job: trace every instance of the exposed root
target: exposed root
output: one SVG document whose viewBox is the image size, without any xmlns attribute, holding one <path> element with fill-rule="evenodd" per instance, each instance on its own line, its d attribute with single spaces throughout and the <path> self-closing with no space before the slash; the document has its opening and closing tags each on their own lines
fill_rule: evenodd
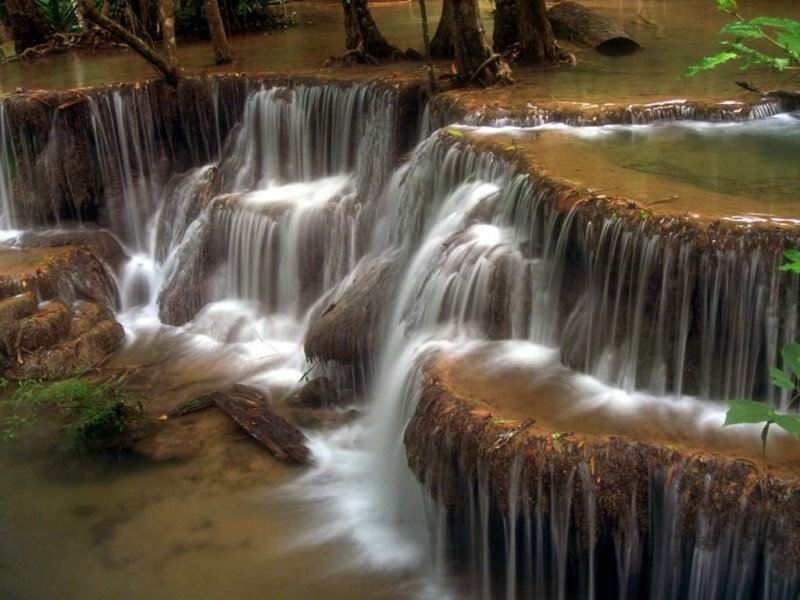
<svg viewBox="0 0 800 600">
<path fill-rule="evenodd" d="M 123 49 L 125 45 L 115 41 L 110 33 L 96 28 L 85 32 L 75 33 L 56 33 L 47 42 L 28 48 L 19 55 L 19 60 L 28 60 L 72 51 L 87 50 L 93 51 Z"/>
<path fill-rule="evenodd" d="M 475 70 L 467 81 L 467 86 L 471 85 L 486 72 L 487 80 L 490 85 L 494 84 L 509 85 L 515 82 L 510 70 L 504 63 L 502 54 L 494 53 L 488 58 Z M 498 65 L 496 71 L 492 71 L 489 67 L 495 63 Z"/>
<path fill-rule="evenodd" d="M 362 40 L 355 49 L 348 50 L 341 56 L 332 56 L 327 59 L 324 64 L 325 67 L 338 66 L 348 67 L 360 64 L 379 65 L 380 61 L 376 56 L 367 51 Z M 423 60 L 423 56 L 417 51 L 413 49 L 400 50 L 399 48 L 392 46 L 391 49 L 390 59 L 397 61 L 405 60 L 410 61 L 419 61 Z"/>
</svg>

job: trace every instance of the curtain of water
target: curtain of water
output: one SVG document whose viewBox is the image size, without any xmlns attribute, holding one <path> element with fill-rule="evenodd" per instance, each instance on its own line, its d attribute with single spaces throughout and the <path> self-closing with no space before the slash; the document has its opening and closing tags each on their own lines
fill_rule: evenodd
<svg viewBox="0 0 800 600">
<path fill-rule="evenodd" d="M 0 211 L 0 229 L 12 229 L 14 225 L 13 212 L 14 206 L 12 180 L 13 176 L 13 170 L 16 164 L 16 157 L 8 119 L 4 102 L 0 100 Z"/>
</svg>

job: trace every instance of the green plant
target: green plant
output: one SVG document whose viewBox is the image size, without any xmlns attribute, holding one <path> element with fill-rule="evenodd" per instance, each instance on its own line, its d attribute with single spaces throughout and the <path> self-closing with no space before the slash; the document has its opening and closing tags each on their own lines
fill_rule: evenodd
<svg viewBox="0 0 800 600">
<path fill-rule="evenodd" d="M 723 426 L 742 424 L 764 424 L 761 435 L 762 443 L 762 453 L 766 454 L 766 444 L 770 428 L 774 423 L 800 440 L 800 415 L 780 413 L 765 403 L 748 400 L 733 400 L 728 403 L 729 406 Z M 792 343 L 784 346 L 781 353 L 783 362 L 783 370 L 772 366 L 769 371 L 773 385 L 793 393 L 786 408 L 791 407 L 800 397 L 800 343 Z M 781 271 L 795 273 L 800 273 L 800 250 L 789 250 L 784 252 L 787 262 L 777 269 Z"/>
<path fill-rule="evenodd" d="M 55 32 L 71 32 L 78 29 L 78 22 L 73 4 L 70 0 L 35 0 L 40 13 L 50 27 Z"/>
<path fill-rule="evenodd" d="M 736 18 L 724 26 L 720 33 L 730 36 L 734 39 L 722 41 L 723 50 L 717 54 L 703 58 L 685 72 L 684 77 L 690 77 L 732 61 L 743 61 L 741 71 L 758 65 L 767 66 L 779 71 L 800 70 L 800 22 L 792 19 L 760 16 L 748 20 L 740 14 L 737 0 L 715 0 L 719 9 Z M 777 54 L 772 54 L 754 47 L 753 43 L 760 43 L 765 49 L 778 50 Z"/>
<path fill-rule="evenodd" d="M 40 416 L 54 412 L 64 421 L 63 430 L 66 439 L 75 449 L 113 445 L 129 427 L 131 420 L 141 408 L 136 398 L 119 387 L 111 384 L 98 384 L 82 377 L 74 377 L 62 381 L 46 382 L 35 380 L 21 383 L 7 402 L 15 413 L 2 421 L 3 430 L 0 434 L 6 438 L 14 437 L 20 428 L 32 426 Z"/>
</svg>

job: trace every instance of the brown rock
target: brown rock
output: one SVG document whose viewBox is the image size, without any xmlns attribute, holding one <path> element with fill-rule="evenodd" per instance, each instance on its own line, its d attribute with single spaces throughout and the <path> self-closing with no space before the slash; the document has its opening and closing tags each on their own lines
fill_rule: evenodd
<svg viewBox="0 0 800 600">
<path fill-rule="evenodd" d="M 396 257 L 380 257 L 364 267 L 360 275 L 354 278 L 351 284 L 330 300 L 319 316 L 310 323 L 305 342 L 305 353 L 310 360 L 335 361 L 345 364 L 368 364 L 375 354 L 376 347 L 382 332 L 382 323 L 399 275 L 400 265 Z"/>
<path fill-rule="evenodd" d="M 301 388 L 290 395 L 286 401 L 289 405 L 308 408 L 326 408 L 340 405 L 340 400 L 339 395 L 332 381 L 328 377 L 321 376 L 310 380 Z"/>
<path fill-rule="evenodd" d="M 22 319 L 17 323 L 15 348 L 19 351 L 30 353 L 46 347 L 56 346 L 69 332 L 72 315 L 70 309 L 62 302 L 57 300 L 48 302 L 38 309 L 31 315 Z"/>
<path fill-rule="evenodd" d="M 119 241 L 112 233 L 104 229 L 90 229 L 63 229 L 39 231 L 25 231 L 11 242 L 15 246 L 26 249 L 39 248 L 51 248 L 65 246 L 79 246 L 91 251 L 93 255 L 101 259 L 114 270 L 118 270 L 127 258 L 126 253 Z"/>
</svg>

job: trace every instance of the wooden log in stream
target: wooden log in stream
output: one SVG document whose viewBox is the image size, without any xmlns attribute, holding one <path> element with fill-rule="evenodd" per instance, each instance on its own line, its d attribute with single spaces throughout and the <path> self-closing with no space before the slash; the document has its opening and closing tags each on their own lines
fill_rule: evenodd
<svg viewBox="0 0 800 600">
<path fill-rule="evenodd" d="M 626 54 L 639 49 L 640 45 L 627 34 L 621 22 L 615 19 L 608 17 L 593 9 L 571 1 L 564 1 L 553 6 L 547 11 L 547 15 L 556 36 L 573 42 L 591 47 L 603 54 L 610 55 Z"/>
<path fill-rule="evenodd" d="M 236 385 L 227 392 L 215 392 L 204 397 L 200 400 L 212 400 L 217 407 L 247 432 L 250 437 L 263 446 L 278 459 L 298 465 L 306 465 L 312 463 L 311 454 L 307 446 L 307 439 L 301 431 L 282 417 L 276 414 L 269 408 L 268 401 L 258 390 L 242 385 Z"/>
</svg>

